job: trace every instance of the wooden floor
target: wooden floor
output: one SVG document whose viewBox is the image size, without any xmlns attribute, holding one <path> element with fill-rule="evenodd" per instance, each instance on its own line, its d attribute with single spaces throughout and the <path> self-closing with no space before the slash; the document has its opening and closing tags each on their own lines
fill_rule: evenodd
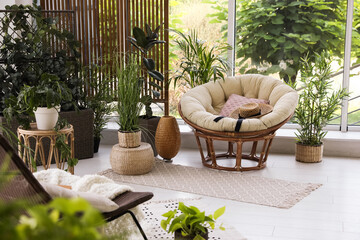
<svg viewBox="0 0 360 240">
<path fill-rule="evenodd" d="M 235 227 L 248 239 L 261 240 L 298 240 L 302 239 L 331 240 L 360 240 L 360 159 L 325 157 L 322 163 L 312 164 L 297 163 L 292 155 L 269 154 L 268 167 L 262 170 L 252 172 L 242 173 L 301 182 L 323 183 L 322 187 L 312 193 L 293 207 L 289 209 L 282 209 L 238 202 L 216 198 L 202 197 L 204 204 L 214 207 L 220 207 L 226 205 L 226 213 L 221 218 Z M 74 170 L 76 175 L 92 174 L 110 168 L 109 157 L 111 146 L 107 145 L 102 145 L 98 154 L 93 159 L 81 160 Z M 199 197 L 197 195 L 137 185 L 132 185 L 136 191 L 150 191 L 154 192 L 156 200 Z M 182 149 L 173 163 L 202 168 L 200 156 L 197 150 Z"/>
</svg>

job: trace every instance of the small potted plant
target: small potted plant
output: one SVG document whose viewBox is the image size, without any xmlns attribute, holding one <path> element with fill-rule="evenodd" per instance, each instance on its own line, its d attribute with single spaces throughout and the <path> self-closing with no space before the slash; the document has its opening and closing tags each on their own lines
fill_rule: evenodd
<svg viewBox="0 0 360 240">
<path fill-rule="evenodd" d="M 131 148 L 140 146 L 141 138 L 141 132 L 139 126 L 139 117 L 141 109 L 140 98 L 141 88 L 140 67 L 133 56 L 129 56 L 126 63 L 127 64 L 117 63 L 116 72 L 116 77 L 118 86 L 117 91 L 117 96 L 118 102 L 116 110 L 117 110 L 119 116 L 117 122 L 120 127 L 118 135 L 119 137 L 119 143 L 120 147 Z"/>
<path fill-rule="evenodd" d="M 331 77 L 332 73 L 330 56 L 326 53 L 319 54 L 315 53 L 315 61 L 309 61 L 308 56 L 302 59 L 301 74 L 300 82 L 302 90 L 299 96 L 299 104 L 295 111 L 295 122 L 299 124 L 300 128 L 296 134 L 297 138 L 296 151 L 296 160 L 302 162 L 321 162 L 323 153 L 323 140 L 327 132 L 323 129 L 330 121 L 334 113 L 339 109 L 341 102 L 348 94 L 346 89 L 337 90 L 333 90 Z"/>
<path fill-rule="evenodd" d="M 60 81 L 58 77 L 55 75 L 47 73 L 43 73 L 37 86 L 32 86 L 24 85 L 17 97 L 10 98 L 7 103 L 7 107 L 4 111 L 8 119 L 11 119 L 13 115 L 21 119 L 20 121 L 25 129 L 30 127 L 30 119 L 22 116 L 35 116 L 38 130 L 49 130 L 54 128 L 58 120 L 58 113 L 60 110 L 60 104 L 63 102 L 70 102 L 72 99 L 71 91 L 64 82 Z"/>
<path fill-rule="evenodd" d="M 203 213 L 197 208 L 193 206 L 187 207 L 183 202 L 179 202 L 178 209 L 171 210 L 161 216 L 168 218 L 161 221 L 161 227 L 169 233 L 175 233 L 175 240 L 185 240 L 189 239 L 199 240 L 208 239 L 208 228 L 215 229 L 215 220 L 221 216 L 225 211 L 225 206 L 215 211 L 213 215 L 206 216 L 204 211 Z M 222 230 L 226 230 L 222 226 L 218 227 Z M 177 214 L 180 209 L 181 215 Z"/>
</svg>

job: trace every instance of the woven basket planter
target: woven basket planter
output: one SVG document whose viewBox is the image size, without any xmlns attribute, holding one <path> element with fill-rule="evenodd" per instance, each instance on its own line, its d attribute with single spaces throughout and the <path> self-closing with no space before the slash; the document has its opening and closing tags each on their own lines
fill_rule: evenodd
<svg viewBox="0 0 360 240">
<path fill-rule="evenodd" d="M 323 144 L 322 144 L 318 146 L 311 146 L 298 143 L 296 143 L 295 156 L 297 161 L 301 162 L 310 163 L 317 163 L 322 161 L 323 153 Z"/>
<path fill-rule="evenodd" d="M 171 116 L 164 116 L 160 119 L 156 132 L 155 139 L 155 143 L 158 154 L 162 157 L 167 160 L 169 160 L 176 156 L 179 151 L 181 143 L 181 139 L 179 127 L 175 118 Z"/>
<path fill-rule="evenodd" d="M 141 131 L 139 130 L 135 132 L 124 132 L 118 131 L 118 134 L 119 146 L 125 148 L 135 148 L 140 146 L 141 138 Z"/>
<path fill-rule="evenodd" d="M 142 142 L 140 146 L 135 148 L 122 148 L 117 144 L 113 146 L 110 156 L 110 163 L 112 168 L 116 173 L 126 175 L 137 175 L 144 174 L 150 172 L 154 165 L 155 160 L 154 158 L 152 149 L 150 144 Z"/>
</svg>

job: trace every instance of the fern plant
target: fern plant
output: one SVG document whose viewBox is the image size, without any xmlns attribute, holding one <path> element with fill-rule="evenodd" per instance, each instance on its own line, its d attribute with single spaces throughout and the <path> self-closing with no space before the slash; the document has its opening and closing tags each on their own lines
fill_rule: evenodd
<svg viewBox="0 0 360 240">
<path fill-rule="evenodd" d="M 321 54 L 315 53 L 314 60 L 310 61 L 308 55 L 302 59 L 301 70 L 300 68 L 301 74 L 300 82 L 302 90 L 299 97 L 299 104 L 295 111 L 295 122 L 299 124 L 300 128 L 296 134 L 298 143 L 306 145 L 316 146 L 321 145 L 323 139 L 328 132 L 323 129 L 330 121 L 332 118 L 334 113 L 340 108 L 341 102 L 344 98 L 348 96 L 346 89 L 343 89 L 334 91 L 332 88 L 332 81 L 330 78 L 332 74 L 331 65 L 331 58 L 326 52 Z"/>
</svg>

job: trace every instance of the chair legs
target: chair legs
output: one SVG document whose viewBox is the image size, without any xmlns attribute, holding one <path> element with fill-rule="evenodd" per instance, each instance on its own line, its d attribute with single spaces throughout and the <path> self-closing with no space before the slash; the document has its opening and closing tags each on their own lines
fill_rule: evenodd
<svg viewBox="0 0 360 240">
<path fill-rule="evenodd" d="M 241 171 L 258 170 L 263 169 L 266 165 L 267 158 L 270 150 L 272 141 L 276 133 L 272 132 L 270 134 L 259 136 L 242 138 L 238 137 L 234 137 L 214 135 L 206 135 L 200 131 L 196 130 L 195 135 L 199 149 L 202 160 L 203 165 L 210 168 L 222 170 L 233 171 Z M 215 151 L 213 142 L 215 140 L 220 141 L 224 141 L 228 142 L 228 151 L 225 153 L 216 154 Z M 217 160 L 221 158 L 234 158 L 235 156 L 236 162 L 234 167 L 227 167 L 218 165 Z M 243 154 L 243 143 L 252 141 L 252 146 L 250 154 Z M 257 162 L 257 165 L 252 167 L 246 167 L 242 166 L 242 159 L 245 159 Z M 256 156 L 256 152 L 258 145 L 258 141 L 263 142 L 260 154 L 260 156 Z M 207 156 L 204 155 L 202 146 L 200 138 L 204 138 L 207 154 Z M 234 142 L 237 147 L 235 154 L 233 146 Z"/>
<path fill-rule="evenodd" d="M 129 213 L 133 219 L 139 230 L 141 234 L 144 239 L 144 240 L 148 240 L 147 239 L 146 235 L 139 223 L 136 217 L 133 212 L 132 212 L 129 210 L 127 210 L 126 213 Z"/>
</svg>

